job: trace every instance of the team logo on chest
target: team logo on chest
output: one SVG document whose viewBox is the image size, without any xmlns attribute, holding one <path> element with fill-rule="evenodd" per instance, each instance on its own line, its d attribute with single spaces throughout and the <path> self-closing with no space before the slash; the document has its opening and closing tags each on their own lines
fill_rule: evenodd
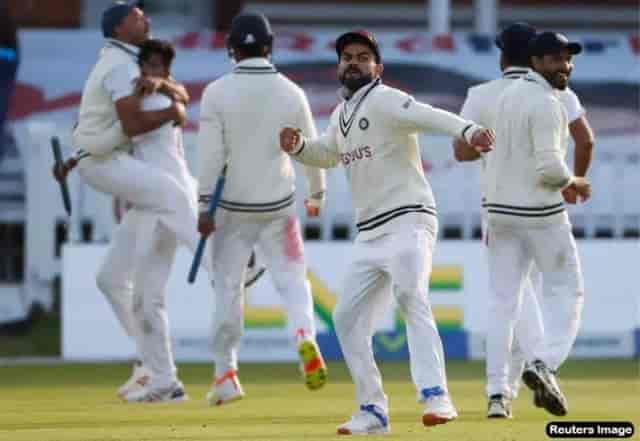
<svg viewBox="0 0 640 441">
<path fill-rule="evenodd" d="M 359 120 L 359 128 L 364 131 L 365 130 L 367 130 L 369 126 L 369 120 L 366 118 L 364 117 Z"/>
</svg>

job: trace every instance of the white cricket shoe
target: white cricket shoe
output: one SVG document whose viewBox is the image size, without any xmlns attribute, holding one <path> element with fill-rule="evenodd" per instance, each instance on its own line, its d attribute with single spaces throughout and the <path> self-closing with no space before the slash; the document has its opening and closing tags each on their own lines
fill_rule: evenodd
<svg viewBox="0 0 640 441">
<path fill-rule="evenodd" d="M 353 415 L 349 421 L 337 427 L 337 435 L 357 435 L 380 434 L 386 434 L 390 432 L 390 426 L 387 415 L 379 408 L 374 405 L 360 405 L 360 411 Z"/>
<path fill-rule="evenodd" d="M 144 386 L 148 384 L 151 378 L 152 374 L 151 370 L 146 367 L 139 361 L 134 363 L 133 371 L 131 376 L 118 390 L 118 396 L 123 399 L 126 396 L 131 393 L 142 390 Z"/>
<path fill-rule="evenodd" d="M 188 396 L 185 392 L 183 384 L 178 381 L 176 381 L 168 386 L 162 387 L 157 387 L 151 384 L 149 384 L 140 390 L 135 391 L 128 394 L 123 398 L 125 401 L 133 403 L 149 403 L 172 402 L 182 402 L 188 400 Z"/>
<path fill-rule="evenodd" d="M 424 400 L 425 404 L 425 409 L 422 417 L 422 421 L 425 426 L 433 426 L 447 423 L 454 420 L 458 417 L 458 413 L 453 405 L 448 393 L 441 391 L 437 394 L 430 395 L 423 393 L 425 396 Z"/>
<path fill-rule="evenodd" d="M 489 418 L 512 418 L 511 400 L 507 399 L 504 395 L 500 394 L 496 394 L 489 397 L 487 416 Z"/>
<path fill-rule="evenodd" d="M 229 369 L 224 375 L 216 379 L 210 389 L 206 396 L 206 400 L 210 406 L 218 406 L 236 401 L 242 399 L 245 394 L 234 370 Z"/>
</svg>

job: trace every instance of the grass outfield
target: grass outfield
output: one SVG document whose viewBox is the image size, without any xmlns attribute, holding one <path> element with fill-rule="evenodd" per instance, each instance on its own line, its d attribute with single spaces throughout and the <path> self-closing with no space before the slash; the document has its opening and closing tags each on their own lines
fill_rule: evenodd
<svg viewBox="0 0 640 441">
<path fill-rule="evenodd" d="M 11 366 L 0 368 L 0 441 L 138 441 L 189 440 L 284 441 L 336 439 L 335 427 L 346 420 L 354 410 L 354 392 L 343 363 L 332 363 L 330 367 L 330 383 L 321 391 L 309 392 L 304 388 L 294 365 L 243 365 L 240 374 L 247 396 L 245 400 L 218 408 L 208 408 L 203 399 L 209 385 L 211 369 L 208 365 L 188 364 L 180 366 L 180 374 L 191 397 L 190 402 L 177 404 L 124 404 L 115 397 L 115 388 L 129 376 L 130 367 L 124 364 Z M 415 392 L 410 384 L 407 363 L 386 363 L 382 365 L 386 391 L 390 398 L 392 435 L 384 439 L 403 440 L 500 441 L 539 441 L 547 439 L 544 425 L 553 418 L 547 413 L 532 406 L 530 393 L 525 390 L 514 405 L 515 418 L 510 421 L 486 420 L 485 415 L 483 364 L 467 362 L 451 362 L 448 366 L 452 396 L 461 416 L 456 422 L 434 428 L 424 428 L 419 421 L 423 409 L 415 402 Z M 561 383 L 570 403 L 569 420 L 632 420 L 637 430 L 640 425 L 640 387 L 637 361 L 578 361 L 566 363 L 561 372 Z"/>
</svg>

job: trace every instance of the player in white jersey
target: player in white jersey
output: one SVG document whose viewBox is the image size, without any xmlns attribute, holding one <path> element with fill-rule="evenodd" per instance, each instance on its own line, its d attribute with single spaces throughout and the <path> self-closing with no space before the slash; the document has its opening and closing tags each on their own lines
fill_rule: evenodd
<svg viewBox="0 0 640 441">
<path fill-rule="evenodd" d="M 135 203 L 148 202 L 159 189 L 155 187 L 144 193 L 143 197 L 132 197 L 144 183 L 152 183 L 140 178 L 148 175 L 148 167 L 129 155 L 130 142 L 129 136 L 138 135 L 158 128 L 168 122 L 181 120 L 185 117 L 184 106 L 177 102 L 167 109 L 145 112 L 139 107 L 139 100 L 133 92 L 134 81 L 140 76 L 137 61 L 138 46 L 148 38 L 151 25 L 142 10 L 133 3 L 117 2 L 108 7 L 102 15 L 102 32 L 107 41 L 86 83 L 81 100 L 78 123 L 73 132 L 73 143 L 78 150 L 68 165 L 77 165 L 84 181 L 99 191 L 118 196 Z M 126 216 L 114 234 L 108 252 L 97 275 L 97 286 L 109 301 L 118 319 L 129 336 L 134 337 L 136 333 L 136 326 L 133 314 L 132 254 L 129 245 L 134 242 L 139 221 L 135 216 Z M 121 396 L 138 388 L 150 378 L 150 370 L 137 362 L 131 377 L 118 391 Z M 144 81 L 145 86 L 159 87 L 159 82 Z M 140 359 L 142 352 L 138 346 L 137 353 Z"/>
<path fill-rule="evenodd" d="M 99 191 L 127 200 L 138 208 L 153 211 L 161 215 L 163 225 L 176 233 L 182 242 L 196 244 L 198 238 L 193 233 L 193 226 L 184 220 L 184 213 L 193 208 L 193 192 L 190 196 L 176 184 L 175 180 L 162 171 L 129 155 L 130 136 L 138 136 L 160 128 L 168 123 L 185 121 L 184 104 L 178 100 L 172 101 L 169 107 L 158 110 L 142 110 L 140 95 L 134 91 L 134 84 L 138 83 L 140 92 L 161 91 L 170 95 L 186 96 L 184 88 L 167 79 L 149 78 L 141 80 L 137 61 L 138 48 L 149 36 L 149 22 L 141 10 L 133 4 L 118 2 L 109 7 L 102 15 L 102 29 L 107 43 L 85 86 L 83 93 L 78 124 L 73 133 L 73 141 L 78 150 L 70 165 L 77 164 L 84 181 Z M 134 210 L 126 215 L 114 234 L 108 251 L 97 276 L 97 285 L 106 296 L 127 333 L 136 339 L 138 358 L 145 358 L 138 336 L 140 332 L 133 308 L 135 266 L 138 249 L 132 250 L 132 244 L 142 244 L 153 230 L 156 220 L 140 214 L 141 210 Z M 122 397 L 138 389 L 148 381 L 152 373 L 148 367 L 136 363 L 132 377 L 118 391 Z M 139 285 L 138 289 L 147 289 Z"/>
<path fill-rule="evenodd" d="M 229 51 L 236 64 L 232 72 L 208 85 L 203 93 L 198 141 L 200 168 L 198 180 L 201 208 L 199 231 L 206 236 L 215 230 L 210 240 L 213 265 L 213 277 L 216 290 L 212 345 L 215 365 L 214 381 L 207 398 L 211 405 L 220 405 L 240 399 L 244 394 L 237 377 L 238 366 L 237 352 L 243 329 L 243 315 L 245 264 L 255 244 L 260 247 L 278 292 L 282 295 L 287 314 L 289 332 L 296 340 L 306 385 L 311 389 L 321 388 L 326 380 L 326 366 L 316 343 L 312 296 L 306 274 L 302 238 L 294 204 L 295 176 L 292 161 L 279 147 L 278 130 L 285 125 L 300 123 L 306 134 L 315 136 L 315 128 L 310 116 L 308 101 L 302 90 L 281 74 L 269 60 L 273 39 L 270 26 L 264 15 L 242 14 L 234 18 L 228 40 Z M 324 172 L 311 167 L 307 172 L 310 196 L 307 203 L 309 214 L 317 214 L 324 198 L 325 186 Z M 225 185 L 214 222 L 205 212 L 217 178 L 228 163 Z"/>
<path fill-rule="evenodd" d="M 529 70 L 528 44 L 536 33 L 536 29 L 526 23 L 514 23 L 503 30 L 496 39 L 496 44 L 501 51 L 500 65 L 503 72 L 502 77 L 470 88 L 461 111 L 461 116 L 475 121 L 487 127 L 495 129 L 495 119 L 500 117 L 493 114 L 502 91 L 516 80 L 523 77 Z M 531 353 L 531 349 L 543 343 L 543 327 L 539 301 L 536 295 L 539 291 L 539 273 L 534 264 L 523 286 L 523 302 L 520 315 L 515 330 L 515 337 L 508 369 L 509 375 L 510 396 L 496 395 L 489 397 L 488 417 L 512 417 L 511 401 L 517 397 L 521 377 L 524 367 L 525 352 Z M 589 166 L 593 144 L 593 135 L 578 97 L 570 88 L 558 92 L 558 97 L 562 102 L 567 112 L 570 131 L 575 143 L 576 152 L 574 172 L 575 176 L 584 176 Z M 481 166 L 481 183 L 483 203 L 482 218 L 483 237 L 486 237 L 487 215 L 485 208 L 485 176 L 486 158 L 459 138 L 454 141 L 455 158 L 460 161 L 479 161 Z M 534 402 L 539 406 L 542 398 L 536 395 Z M 494 321 L 489 321 L 489 326 L 493 325 Z"/>
<path fill-rule="evenodd" d="M 421 164 L 417 133 L 424 131 L 444 132 L 452 136 L 461 136 L 482 151 L 489 150 L 494 137 L 490 131 L 450 113 L 416 101 L 410 95 L 382 84 L 380 76 L 383 70 L 378 45 L 370 33 L 360 31 L 343 34 L 336 42 L 338 58 L 338 75 L 345 100 L 333 111 L 327 131 L 319 138 L 311 137 L 295 128 L 284 128 L 281 132 L 281 147 L 303 164 L 326 168 L 344 165 L 356 212 L 358 233 L 355 243 L 354 255 L 333 315 L 336 332 L 348 367 L 355 384 L 359 409 L 350 420 L 338 427 L 338 434 L 369 434 L 389 432 L 388 403 L 372 350 L 372 338 L 378 322 L 390 305 L 393 293 L 406 319 L 411 371 L 419 402 L 426 404 L 421 421 L 427 426 L 446 423 L 458 417 L 447 388 L 443 349 L 428 298 L 428 286 L 437 231 L 435 202 Z"/>
<path fill-rule="evenodd" d="M 521 379 L 538 395 L 540 405 L 554 415 L 565 415 L 568 409 L 567 402 L 557 383 L 555 372 L 567 357 L 577 334 L 584 298 L 584 287 L 578 254 L 563 200 L 579 197 L 584 201 L 590 197 L 591 189 L 587 179 L 571 174 L 564 161 L 569 131 L 567 112 L 557 93 L 566 89 L 573 68 L 572 56 L 582 51 L 580 44 L 570 42 L 560 34 L 545 32 L 534 37 L 529 45 L 532 70 L 504 90 L 495 108 L 496 148 L 487 158 L 486 183 L 486 204 L 489 222 L 488 233 L 489 261 L 492 291 L 489 301 L 489 313 L 492 318 L 487 337 L 487 395 L 508 397 L 511 393 L 507 372 L 516 322 L 520 313 L 524 283 L 533 261 L 542 273 L 543 321 L 546 329 L 542 343 L 523 347 L 528 364 Z"/>
<path fill-rule="evenodd" d="M 160 128 L 132 138 L 134 157 L 154 167 L 154 173 L 161 174 L 173 183 L 171 195 L 158 195 L 159 199 L 169 197 L 174 204 L 181 209 L 180 213 L 185 237 L 180 238 L 175 226 L 166 224 L 163 213 L 133 205 L 130 215 L 145 219 L 145 230 L 138 231 L 134 251 L 135 255 L 133 285 L 133 312 L 140 332 L 138 337 L 144 365 L 149 367 L 153 374 L 149 382 L 140 390 L 134 391 L 123 397 L 128 402 L 182 401 L 187 398 L 182 384 L 177 377 L 177 371 L 171 350 L 166 302 L 166 287 L 179 240 L 193 249 L 198 238 L 193 228 L 197 223 L 197 208 L 196 185 L 185 160 L 181 127 L 170 122 Z M 171 64 L 176 54 L 170 43 L 151 39 L 141 45 L 138 56 L 142 77 L 169 78 Z M 180 98 L 153 92 L 142 100 L 142 109 L 146 111 L 157 110 L 171 106 L 173 99 Z"/>
</svg>

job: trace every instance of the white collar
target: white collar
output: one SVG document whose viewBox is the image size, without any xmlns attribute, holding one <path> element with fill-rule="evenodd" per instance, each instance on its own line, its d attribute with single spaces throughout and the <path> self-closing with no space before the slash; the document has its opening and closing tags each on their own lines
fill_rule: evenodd
<svg viewBox="0 0 640 441">
<path fill-rule="evenodd" d="M 132 45 L 116 39 L 111 38 L 107 38 L 107 47 L 114 47 L 124 51 L 133 56 L 137 57 L 139 53 L 140 49 L 138 46 Z"/>
<path fill-rule="evenodd" d="M 262 57 L 254 57 L 250 58 L 244 59 L 236 64 L 234 68 L 234 72 L 243 71 L 253 71 L 257 73 L 263 73 L 276 72 L 277 70 L 273 64 L 266 58 Z"/>
<path fill-rule="evenodd" d="M 503 71 L 503 75 L 501 75 L 505 78 L 520 78 L 524 76 L 530 72 L 530 70 L 528 67 L 514 66 L 510 66 Z"/>
</svg>

